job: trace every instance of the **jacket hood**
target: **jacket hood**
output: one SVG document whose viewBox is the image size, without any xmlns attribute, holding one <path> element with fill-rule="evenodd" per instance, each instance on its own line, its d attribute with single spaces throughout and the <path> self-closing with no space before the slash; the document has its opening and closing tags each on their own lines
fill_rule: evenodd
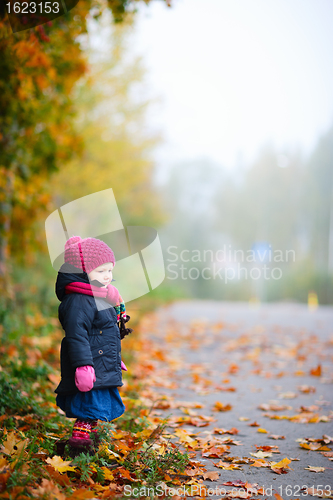
<svg viewBox="0 0 333 500">
<path fill-rule="evenodd" d="M 70 264 L 64 263 L 60 268 L 58 273 L 55 287 L 55 291 L 58 299 L 62 301 L 67 294 L 66 294 L 65 290 L 65 286 L 73 282 L 77 282 L 90 283 L 87 273 L 86 273 Z"/>
</svg>

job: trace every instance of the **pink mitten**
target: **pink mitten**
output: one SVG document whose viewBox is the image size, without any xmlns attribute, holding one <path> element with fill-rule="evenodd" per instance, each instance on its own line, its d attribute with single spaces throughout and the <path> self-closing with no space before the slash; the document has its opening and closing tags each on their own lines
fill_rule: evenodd
<svg viewBox="0 0 333 500">
<path fill-rule="evenodd" d="M 128 370 L 124 362 L 122 360 L 121 363 L 121 369 L 125 371 L 129 371 Z"/>
<path fill-rule="evenodd" d="M 75 383 L 80 392 L 86 392 L 90 391 L 93 387 L 93 385 L 96 380 L 95 371 L 93 367 L 89 365 L 86 366 L 76 367 L 75 378 Z"/>
</svg>

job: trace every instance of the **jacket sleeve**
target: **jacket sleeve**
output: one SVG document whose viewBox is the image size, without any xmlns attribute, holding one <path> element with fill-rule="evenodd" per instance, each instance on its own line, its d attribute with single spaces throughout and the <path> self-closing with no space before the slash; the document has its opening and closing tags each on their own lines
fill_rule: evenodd
<svg viewBox="0 0 333 500">
<path fill-rule="evenodd" d="M 65 331 L 68 352 L 72 366 L 75 368 L 88 365 L 94 366 L 89 340 L 89 335 L 94 317 L 94 311 L 92 311 L 90 307 L 84 307 L 81 296 L 74 295 L 69 298 L 69 301 L 66 305 L 66 309 L 59 318 L 62 325 Z"/>
</svg>

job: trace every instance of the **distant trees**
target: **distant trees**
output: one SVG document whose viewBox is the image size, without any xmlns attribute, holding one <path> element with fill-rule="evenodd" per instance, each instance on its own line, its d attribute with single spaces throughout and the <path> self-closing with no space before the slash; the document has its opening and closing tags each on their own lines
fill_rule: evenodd
<svg viewBox="0 0 333 500">
<path fill-rule="evenodd" d="M 274 247 L 283 250 L 291 247 L 299 249 L 302 245 L 302 230 L 300 218 L 302 209 L 302 191 L 305 186 L 305 168 L 298 153 L 292 153 L 283 159 L 270 147 L 266 147 L 261 152 L 258 158 L 251 167 L 245 170 L 241 182 L 236 182 L 230 179 L 227 185 L 222 185 L 217 199 L 217 229 L 230 235 L 234 245 L 243 248 L 250 248 L 255 241 L 267 241 Z M 279 166 L 282 161 L 287 162 L 285 167 Z"/>
<path fill-rule="evenodd" d="M 213 165 L 206 160 L 198 160 L 177 165 L 170 175 L 169 184 L 164 187 L 172 220 L 161 234 L 167 245 L 177 246 L 178 255 L 185 249 L 211 249 L 215 252 L 226 247 L 232 258 L 237 249 L 240 256 L 250 250 L 256 242 L 265 242 L 271 245 L 271 249 L 281 251 L 284 258 L 279 264 L 268 263 L 272 268 L 277 265 L 282 271 L 281 279 L 271 279 L 264 283 L 266 298 L 271 300 L 290 299 L 306 300 L 308 292 L 312 290 L 318 292 L 320 303 L 333 303 L 333 126 L 320 138 L 310 158 L 305 158 L 296 150 L 281 154 L 271 146 L 264 147 L 252 165 L 243 168 L 237 172 Z M 172 282 L 184 287 L 196 297 L 207 298 L 247 299 L 254 293 L 255 280 L 236 279 L 226 284 L 217 276 L 210 280 L 181 280 Z M 199 268 L 212 265 L 211 259 L 208 264 L 187 262 L 186 266 Z M 233 266 L 228 254 L 221 267 Z M 251 268 L 251 263 L 241 262 L 241 266 Z M 286 250 L 293 250 L 288 255 L 289 261 L 286 257 Z M 209 192 L 209 204 L 205 196 Z M 181 264 L 180 258 L 177 265 Z"/>
<path fill-rule="evenodd" d="M 320 271 L 333 273 L 333 125 L 328 132 L 321 137 L 307 165 L 307 175 L 306 190 L 304 204 L 304 211 L 307 217 L 307 232 L 309 239 L 311 256 L 312 255 L 316 266 Z"/>
</svg>

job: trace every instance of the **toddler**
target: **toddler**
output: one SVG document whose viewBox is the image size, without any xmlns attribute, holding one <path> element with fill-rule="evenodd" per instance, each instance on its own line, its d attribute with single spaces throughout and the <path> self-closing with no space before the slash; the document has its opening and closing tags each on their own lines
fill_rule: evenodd
<svg viewBox="0 0 333 500">
<path fill-rule="evenodd" d="M 73 236 L 65 244 L 65 262 L 59 270 L 56 283 L 56 294 L 61 303 L 59 307 L 59 319 L 65 333 L 61 346 L 61 380 L 56 390 L 56 403 L 66 414 L 67 418 L 76 418 L 72 435 L 68 442 L 70 446 L 83 451 L 90 450 L 94 444 L 90 437 L 90 432 L 97 442 L 96 428 L 98 420 L 111 421 L 123 415 L 125 408 L 117 388 L 122 386 L 122 369 L 127 370 L 121 359 L 121 338 L 132 331 L 125 328 L 124 323 L 128 321 L 124 303 L 118 291 L 111 283 L 115 258 L 113 252 L 106 243 L 95 238 L 82 239 L 78 236 Z"/>
</svg>

